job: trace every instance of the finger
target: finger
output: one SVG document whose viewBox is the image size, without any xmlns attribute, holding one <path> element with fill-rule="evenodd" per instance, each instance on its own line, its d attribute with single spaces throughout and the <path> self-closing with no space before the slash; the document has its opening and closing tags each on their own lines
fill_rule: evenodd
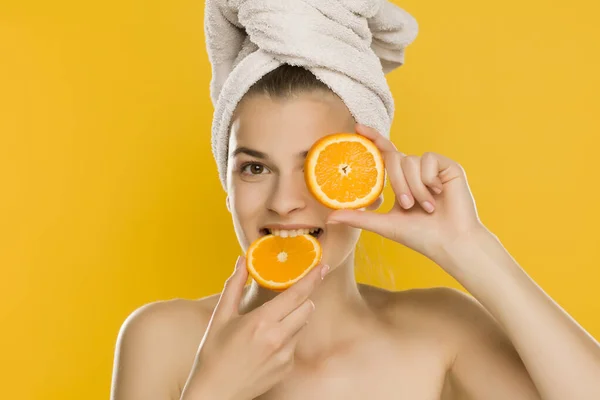
<svg viewBox="0 0 600 400">
<path fill-rule="evenodd" d="M 361 124 L 356 124 L 355 127 L 356 132 L 366 137 L 372 141 L 378 148 L 382 152 L 396 152 L 397 150 L 395 145 L 387 138 L 380 133 L 375 129 L 371 127 Z"/>
<path fill-rule="evenodd" d="M 245 263 L 245 257 L 240 256 L 237 260 L 234 272 L 227 280 L 225 284 L 214 311 L 214 319 L 217 323 L 227 321 L 233 316 L 238 315 L 240 302 L 244 287 L 248 277 L 248 272 Z"/>
<path fill-rule="evenodd" d="M 388 139 L 382 135 L 375 129 L 361 124 L 356 124 L 356 131 L 374 142 L 380 151 L 384 160 L 385 168 L 388 173 L 391 186 L 401 206 L 406 209 L 411 208 L 414 204 L 414 199 L 412 195 L 407 182 L 402 171 L 401 160 L 406 156 L 397 150 L 394 144 Z"/>
<path fill-rule="evenodd" d="M 446 183 L 460 175 L 464 175 L 464 171 L 461 166 L 451 159 L 443 155 L 433 152 L 428 152 L 423 154 L 423 158 L 427 160 L 426 163 L 429 164 L 435 164 L 430 167 L 431 169 L 430 174 L 436 174 L 440 180 L 442 184 Z M 428 161 L 433 160 L 434 162 Z"/>
<path fill-rule="evenodd" d="M 421 205 L 423 209 L 429 213 L 434 211 L 436 203 L 432 195 L 423 182 L 421 176 L 421 164 L 420 157 L 416 156 L 407 156 L 402 161 L 402 168 L 411 191 L 416 201 Z"/>
<path fill-rule="evenodd" d="M 328 218 L 327 223 L 342 223 L 356 228 L 363 229 L 376 233 L 387 238 L 391 239 L 390 234 L 393 234 L 394 229 L 390 225 L 389 217 L 387 214 L 368 211 L 356 210 L 336 210 L 331 213 Z"/>
<path fill-rule="evenodd" d="M 314 303 L 310 299 L 306 299 L 302 304 L 281 320 L 280 325 L 282 332 L 283 336 L 288 340 L 292 337 L 305 326 L 310 316 L 315 308 Z"/>
<path fill-rule="evenodd" d="M 393 154 L 389 154 L 388 158 L 385 162 L 389 177 L 389 180 L 397 200 L 404 209 L 410 209 L 414 204 L 414 199 L 402 168 L 402 159 L 406 157 L 402 153 L 396 152 Z"/>
<path fill-rule="evenodd" d="M 429 152 L 423 154 L 421 158 L 421 179 L 424 184 L 430 188 L 437 194 L 441 193 L 443 189 L 443 184 L 439 176 L 441 170 L 440 167 L 440 160 L 435 153 Z"/>
<path fill-rule="evenodd" d="M 261 306 L 261 312 L 265 313 L 265 317 L 275 321 L 280 321 L 307 300 L 309 296 L 317 286 L 323 279 L 323 274 L 327 272 L 328 267 L 322 265 L 318 265 L 305 276 L 278 296 Z"/>
</svg>

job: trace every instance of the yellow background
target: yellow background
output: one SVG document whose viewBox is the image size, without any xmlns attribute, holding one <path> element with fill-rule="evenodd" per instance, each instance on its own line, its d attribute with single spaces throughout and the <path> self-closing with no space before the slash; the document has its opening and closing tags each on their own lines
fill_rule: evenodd
<svg viewBox="0 0 600 400">
<path fill-rule="evenodd" d="M 0 4 L 0 291 L 3 399 L 108 399 L 115 339 L 122 321 L 136 308 L 147 302 L 177 297 L 194 298 L 218 292 L 233 266 L 238 249 L 210 150 L 211 105 L 208 90 L 210 71 L 203 36 L 203 1 L 147 1 L 109 0 L 101 2 L 8 0 Z M 429 2 L 406 0 L 400 4 L 420 20 L 420 36 L 407 52 L 406 65 L 388 76 L 398 110 L 391 135 L 404 153 L 440 152 L 464 164 L 482 219 L 525 269 L 595 337 L 600 337 L 599 198 L 598 168 L 600 89 L 598 1 L 505 1 L 500 4 L 473 0 Z M 411 251 L 367 233 L 360 250 L 359 280 L 398 289 L 439 285 L 459 286 L 430 261 Z M 388 188 L 385 209 L 393 201 Z"/>
</svg>

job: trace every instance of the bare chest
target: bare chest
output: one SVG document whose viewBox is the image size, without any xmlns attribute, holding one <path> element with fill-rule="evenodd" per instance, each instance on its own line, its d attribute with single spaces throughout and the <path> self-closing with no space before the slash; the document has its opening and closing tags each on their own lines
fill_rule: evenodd
<svg viewBox="0 0 600 400">
<path fill-rule="evenodd" d="M 442 360 L 429 352 L 414 351 L 403 353 L 392 351 L 386 353 L 372 354 L 366 357 L 351 354 L 339 357 L 333 357 L 325 360 L 317 366 L 296 365 L 292 373 L 270 391 L 257 398 L 261 400 L 306 400 L 336 399 L 355 400 L 388 400 L 392 399 L 403 400 L 439 400 L 442 396 L 445 378 L 445 367 Z"/>
</svg>

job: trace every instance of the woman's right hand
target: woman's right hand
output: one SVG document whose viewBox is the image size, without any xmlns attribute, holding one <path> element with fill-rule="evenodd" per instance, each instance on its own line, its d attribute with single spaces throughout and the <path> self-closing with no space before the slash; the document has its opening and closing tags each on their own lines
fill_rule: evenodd
<svg viewBox="0 0 600 400">
<path fill-rule="evenodd" d="M 244 258 L 240 257 L 237 261 L 235 271 L 226 283 L 199 347 L 194 366 L 182 393 L 181 400 L 197 400 L 209 398 L 217 400 L 244 400 L 253 399 L 266 392 L 287 375 L 292 369 L 298 334 L 307 323 L 309 317 L 314 309 L 314 305 L 308 297 L 322 280 L 328 269 L 324 266 L 317 266 L 298 282 L 265 304 L 244 315 L 239 315 L 239 304 L 248 275 Z"/>
</svg>

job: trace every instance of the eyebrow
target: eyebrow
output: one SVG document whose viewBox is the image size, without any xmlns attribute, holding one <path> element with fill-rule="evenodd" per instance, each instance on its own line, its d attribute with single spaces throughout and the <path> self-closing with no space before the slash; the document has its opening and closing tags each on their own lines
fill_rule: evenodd
<svg viewBox="0 0 600 400">
<path fill-rule="evenodd" d="M 250 156 L 262 159 L 267 159 L 269 158 L 267 154 L 262 152 L 245 147 L 237 147 L 232 153 L 232 157 L 234 157 L 238 155 L 239 154 L 246 154 Z"/>
<path fill-rule="evenodd" d="M 233 151 L 231 156 L 234 157 L 238 155 L 239 154 L 246 154 L 250 156 L 265 160 L 269 159 L 269 157 L 266 153 L 246 147 L 242 146 L 237 148 Z M 309 151 L 303 151 L 299 153 L 298 152 L 297 157 L 305 159 Z"/>
</svg>

